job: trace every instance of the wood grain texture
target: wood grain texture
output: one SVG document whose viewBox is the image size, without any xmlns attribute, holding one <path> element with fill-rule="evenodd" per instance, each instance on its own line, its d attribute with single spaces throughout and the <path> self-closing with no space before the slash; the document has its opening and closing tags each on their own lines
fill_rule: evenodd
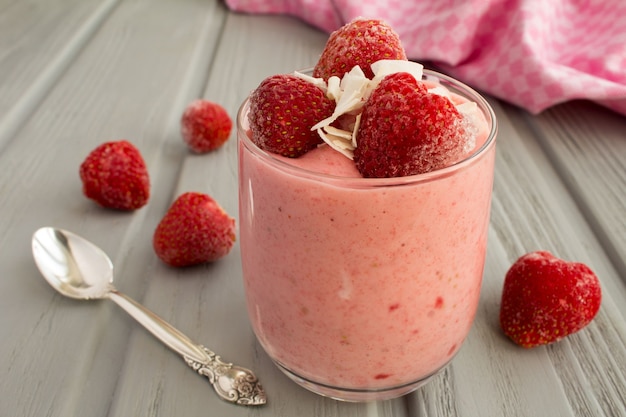
<svg viewBox="0 0 626 417">
<path fill-rule="evenodd" d="M 622 277 L 622 281 L 626 284 L 626 172 L 626 120 L 624 116 L 612 113 L 591 103 L 581 101 L 558 106 L 535 118 L 526 117 L 527 123 L 533 128 L 543 148 L 576 201 L 606 252 Z"/>
<path fill-rule="evenodd" d="M 219 0 L 163 0 L 43 0 L 24 2 L 0 0 L 0 276 L 0 415 L 41 416 L 198 416 L 429 416 L 626 416 L 626 217 L 626 118 L 585 102 L 566 103 L 537 116 L 490 98 L 499 122 L 496 170 L 488 251 L 480 303 L 471 333 L 452 365 L 415 393 L 393 401 L 353 404 L 323 398 L 298 387 L 279 372 L 256 342 L 248 321 L 242 287 L 239 245 L 221 262 L 184 269 L 168 268 L 155 257 L 151 245 L 152 231 L 173 200 L 184 191 L 208 192 L 237 219 L 237 161 L 235 133 L 222 149 L 203 156 L 190 153 L 180 139 L 179 119 L 186 104 L 198 96 L 221 103 L 234 118 L 242 101 L 265 76 L 311 67 L 321 52 L 328 35 L 293 18 L 230 13 Z M 223 359 L 254 369 L 268 392 L 269 405 L 256 409 L 237 408 L 216 398 L 207 382 L 112 303 L 72 301 L 54 293 L 42 279 L 32 260 L 29 237 L 42 225 L 64 227 L 87 237 L 106 251 L 115 263 L 117 287 L 148 307 L 195 340 L 222 355 Z M 504 273 L 518 256 L 535 249 L 550 250 L 558 256 L 587 263 L 599 276 L 605 293 L 601 310 L 591 326 L 555 345 L 526 351 L 512 344 L 499 330 L 498 315 Z M 89 151 L 102 142 L 123 138 L 135 143 L 146 159 L 153 186 L 149 205 L 133 213 L 103 210 L 83 197 L 77 168 Z"/>
<path fill-rule="evenodd" d="M 69 1 L 63 0 L 40 1 L 23 2 L 13 1 L 0 6 L 0 26 L 2 30 L 0 41 L 0 74 L 4 74 L 0 88 L 0 149 L 15 135 L 59 79 L 67 68 L 86 45 L 116 5 L 116 0 Z"/>
</svg>

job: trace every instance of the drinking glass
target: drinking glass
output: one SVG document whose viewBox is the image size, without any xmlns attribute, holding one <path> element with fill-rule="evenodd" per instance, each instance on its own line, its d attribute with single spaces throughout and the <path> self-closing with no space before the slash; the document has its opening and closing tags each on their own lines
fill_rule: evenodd
<svg viewBox="0 0 626 417">
<path fill-rule="evenodd" d="M 242 104 L 237 119 L 239 174 L 240 239 L 244 286 L 251 325 L 262 347 L 279 368 L 296 383 L 319 394 L 346 401 L 365 401 L 390 399 L 413 391 L 446 366 L 459 350 L 470 329 L 477 309 L 485 259 L 494 170 L 496 127 L 495 113 L 483 97 L 467 86 L 445 75 L 425 70 L 424 77 L 477 104 L 487 123 L 484 139 L 468 157 L 452 166 L 424 174 L 395 178 L 352 178 L 324 174 L 294 166 L 288 159 L 261 150 L 250 140 L 247 116 L 249 106 L 248 99 Z"/>
</svg>

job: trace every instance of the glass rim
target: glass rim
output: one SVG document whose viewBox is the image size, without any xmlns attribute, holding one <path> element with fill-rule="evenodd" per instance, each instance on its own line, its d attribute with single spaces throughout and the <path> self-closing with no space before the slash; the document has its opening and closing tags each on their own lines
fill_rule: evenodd
<svg viewBox="0 0 626 417">
<path fill-rule="evenodd" d="M 434 78 L 438 81 L 443 81 L 445 86 L 453 91 L 475 102 L 484 114 L 490 126 L 489 134 L 483 144 L 472 153 L 456 163 L 443 168 L 424 173 L 407 176 L 378 178 L 356 177 L 351 177 L 322 173 L 299 167 L 279 158 L 275 155 L 260 148 L 249 138 L 244 123 L 247 124 L 247 118 L 250 96 L 246 97 L 239 109 L 237 115 L 237 138 L 251 153 L 267 162 L 280 170 L 299 177 L 340 186 L 360 188 L 407 185 L 424 182 L 428 182 L 447 177 L 461 170 L 477 161 L 491 149 L 495 144 L 498 128 L 497 120 L 493 108 L 481 94 L 464 83 L 449 76 L 429 69 L 424 69 L 422 80 L 429 80 Z M 298 72 L 308 73 L 312 69 L 307 69 Z"/>
</svg>

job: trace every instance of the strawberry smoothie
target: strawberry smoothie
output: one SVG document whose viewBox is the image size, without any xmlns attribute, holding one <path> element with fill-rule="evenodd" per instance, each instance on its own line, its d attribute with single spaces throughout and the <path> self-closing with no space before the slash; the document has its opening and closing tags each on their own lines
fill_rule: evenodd
<svg viewBox="0 0 626 417">
<path fill-rule="evenodd" d="M 478 94 L 446 77 L 428 73 L 431 79 L 440 79 L 443 85 L 478 105 L 478 119 L 482 121 L 476 147 L 469 157 L 452 166 L 425 174 L 396 178 L 362 178 L 352 161 L 325 144 L 299 158 L 290 159 L 263 152 L 250 141 L 246 122 L 247 102 L 243 105 L 238 118 L 240 202 L 240 236 L 244 282 L 250 319 L 255 334 L 267 353 L 288 376 L 314 392 L 340 399 L 352 401 L 389 399 L 414 390 L 445 366 L 458 351 L 469 331 L 477 308 L 484 264 L 494 168 L 496 126 L 492 110 Z"/>
</svg>

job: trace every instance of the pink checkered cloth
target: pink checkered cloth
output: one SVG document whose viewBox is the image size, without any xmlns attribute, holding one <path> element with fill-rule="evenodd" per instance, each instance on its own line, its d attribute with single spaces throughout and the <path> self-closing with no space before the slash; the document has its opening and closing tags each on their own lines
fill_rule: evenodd
<svg viewBox="0 0 626 417">
<path fill-rule="evenodd" d="M 626 115 L 626 0 L 326 0 L 226 0 L 227 5 L 233 10 L 242 12 L 286 14 L 293 15 L 329 33 L 358 16 L 383 19 L 394 28 L 399 35 L 410 59 L 423 62 L 432 62 L 449 74 L 487 93 L 536 113 L 556 104 L 575 99 L 591 100 Z"/>
</svg>

